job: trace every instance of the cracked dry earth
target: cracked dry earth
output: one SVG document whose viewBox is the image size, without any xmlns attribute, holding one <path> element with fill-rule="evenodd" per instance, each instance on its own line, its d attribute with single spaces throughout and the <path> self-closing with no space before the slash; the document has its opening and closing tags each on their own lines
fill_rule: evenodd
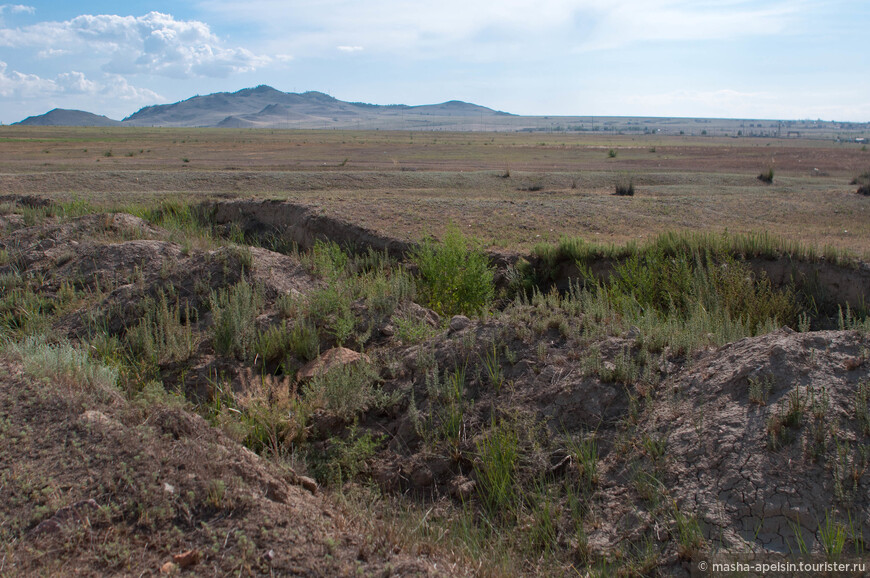
<svg viewBox="0 0 870 578">
<path fill-rule="evenodd" d="M 786 328 L 764 336 L 744 339 L 711 352 L 666 384 L 662 400 L 642 427 L 645 432 L 666 442 L 668 451 L 662 480 L 681 507 L 698 514 L 706 528 L 712 546 L 740 552 L 771 551 L 781 553 L 798 552 L 798 539 L 809 545 L 821 543 L 819 531 L 827 518 L 853 521 L 865 531 L 870 512 L 870 477 L 868 455 L 867 389 L 870 385 L 869 338 L 856 331 L 795 332 Z M 789 421 L 788 414 L 801 414 Z"/>
</svg>

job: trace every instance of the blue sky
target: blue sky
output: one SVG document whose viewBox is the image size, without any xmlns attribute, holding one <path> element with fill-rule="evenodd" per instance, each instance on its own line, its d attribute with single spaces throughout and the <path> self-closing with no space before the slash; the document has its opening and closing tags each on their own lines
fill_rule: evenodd
<svg viewBox="0 0 870 578">
<path fill-rule="evenodd" d="M 80 109 L 120 119 L 144 106 L 178 101 L 191 96 L 267 84 L 284 91 L 321 90 L 343 100 L 388 104 L 427 104 L 459 99 L 518 114 L 569 115 L 689 116 L 870 121 L 870 3 L 866 0 L 487 0 L 220 0 L 178 1 L 36 0 L 19 4 L 0 2 L 0 121 L 7 124 L 57 107 Z"/>
</svg>

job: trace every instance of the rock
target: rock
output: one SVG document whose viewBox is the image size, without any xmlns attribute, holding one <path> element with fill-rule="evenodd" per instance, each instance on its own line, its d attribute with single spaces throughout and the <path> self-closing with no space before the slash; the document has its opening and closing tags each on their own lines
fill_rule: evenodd
<svg viewBox="0 0 870 578">
<path fill-rule="evenodd" d="M 79 501 L 69 506 L 61 508 L 50 518 L 43 521 L 31 531 L 31 536 L 38 536 L 42 534 L 52 534 L 59 531 L 64 524 L 71 523 L 76 523 L 89 524 L 88 515 L 88 510 L 96 511 L 99 510 L 99 506 L 95 500 L 91 499 Z"/>
<path fill-rule="evenodd" d="M 121 424 L 108 416 L 102 412 L 95 410 L 87 410 L 79 418 L 81 422 L 101 426 L 122 428 Z"/>
<path fill-rule="evenodd" d="M 459 475 L 452 479 L 449 487 L 450 495 L 455 499 L 464 501 L 470 498 L 474 492 L 476 487 L 476 483 L 462 475 Z"/>
<path fill-rule="evenodd" d="M 466 328 L 471 324 L 471 320 L 467 317 L 463 315 L 457 315 L 452 317 L 449 324 L 449 328 L 451 332 L 457 332 L 462 330 Z"/>
<path fill-rule="evenodd" d="M 301 381 L 310 379 L 316 376 L 326 373 L 332 369 L 361 361 L 366 363 L 370 363 L 370 358 L 365 355 L 343 347 L 337 347 L 329 350 L 307 364 L 299 371 L 297 379 Z"/>
<path fill-rule="evenodd" d="M 190 550 L 179 554 L 173 555 L 173 562 L 181 568 L 187 568 L 196 564 L 199 562 L 201 555 L 198 550 Z"/>
<path fill-rule="evenodd" d="M 303 487 L 306 490 L 313 494 L 317 494 L 318 485 L 316 481 L 310 477 L 299 475 L 298 480 L 299 485 Z"/>
<path fill-rule="evenodd" d="M 169 561 L 161 566 L 160 570 L 160 574 L 169 575 L 173 574 L 177 571 L 179 567 L 171 561 Z"/>
<path fill-rule="evenodd" d="M 391 337 L 395 335 L 395 329 L 392 325 L 388 324 L 384 326 L 380 329 L 381 336 L 382 335 L 386 337 Z"/>
</svg>

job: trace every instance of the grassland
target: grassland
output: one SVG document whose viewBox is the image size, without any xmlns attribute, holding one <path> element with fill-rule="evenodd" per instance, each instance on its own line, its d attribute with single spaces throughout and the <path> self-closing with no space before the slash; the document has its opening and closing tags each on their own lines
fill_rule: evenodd
<svg viewBox="0 0 870 578">
<path fill-rule="evenodd" d="M 772 247 L 816 258 L 825 244 L 867 256 L 866 201 L 849 182 L 867 169 L 864 150 L 822 142 L 654 139 L 505 135 L 180 130 L 9 130 L 0 134 L 0 376 L 0 542 L 7 544 L 0 567 L 14 573 L 136 574 L 161 571 L 184 550 L 198 552 L 197 573 L 223 575 L 517 575 L 681 576 L 707 556 L 753 552 L 841 561 L 866 554 L 870 466 L 870 324 L 865 313 L 834 302 L 829 312 L 810 294 L 756 272 L 731 253 L 766 257 Z M 377 251 L 349 254 L 332 242 L 274 253 L 197 206 L 197 200 L 252 195 L 291 199 L 392 236 L 427 240 L 400 263 Z M 534 251 L 541 263 L 493 271 L 484 246 Z M 576 261 L 579 274 L 564 291 L 550 290 L 536 274 L 559 261 Z M 583 274 L 583 265 L 597 256 L 614 257 L 607 281 Z M 352 355 L 357 361 L 312 376 L 310 367 L 331 355 Z M 613 184 L 628 173 L 636 186 L 634 197 L 613 196 Z M 781 235 L 701 235 L 726 229 Z M 65 201 L 43 206 L 30 193 Z M 771 186 L 755 178 L 773 167 Z"/>
<path fill-rule="evenodd" d="M 98 129 L 1 127 L 0 132 L 0 192 L 5 193 L 38 193 L 108 205 L 182 196 L 263 196 L 294 200 L 396 237 L 416 240 L 430 234 L 440 236 L 451 222 L 493 247 L 524 251 L 541 242 L 554 242 L 566 236 L 606 243 L 645 239 L 667 230 L 750 232 L 765 231 L 811 246 L 847 249 L 866 259 L 870 253 L 870 224 L 868 202 L 850 182 L 870 167 L 870 153 L 853 143 L 813 140 L 640 135 L 627 136 L 586 133 L 444 133 L 190 129 Z M 629 176 L 638 192 L 632 197 L 614 197 L 614 184 Z M 773 168 L 774 183 L 764 184 L 755 177 Z"/>
</svg>

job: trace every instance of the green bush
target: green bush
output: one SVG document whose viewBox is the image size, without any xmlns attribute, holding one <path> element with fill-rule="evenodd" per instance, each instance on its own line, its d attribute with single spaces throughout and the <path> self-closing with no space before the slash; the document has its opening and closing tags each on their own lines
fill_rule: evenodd
<svg viewBox="0 0 870 578">
<path fill-rule="evenodd" d="M 304 390 L 304 399 L 314 407 L 322 407 L 332 414 L 342 419 L 350 421 L 364 411 L 377 404 L 378 394 L 374 386 L 377 374 L 369 364 L 362 362 L 340 366 L 314 377 Z"/>
<path fill-rule="evenodd" d="M 212 335 L 214 348 L 217 353 L 225 355 L 235 356 L 243 359 L 248 357 L 253 348 L 254 341 L 256 337 L 256 330 L 254 322 L 263 305 L 263 297 L 259 288 L 255 287 L 243 280 L 231 287 L 217 292 L 212 292 L 210 299 L 210 306 L 213 316 Z"/>
<path fill-rule="evenodd" d="M 492 428 L 477 444 L 478 459 L 475 463 L 475 471 L 479 486 L 479 491 L 487 512 L 494 518 L 502 518 L 514 509 L 516 497 L 515 477 L 519 458 L 519 437 L 512 427 L 506 424 L 493 424 Z"/>
<path fill-rule="evenodd" d="M 698 304 L 708 313 L 724 320 L 739 321 L 755 335 L 771 322 L 780 325 L 797 323 L 799 310 L 795 294 L 791 289 L 775 290 L 766 276 L 757 277 L 747 265 L 729 256 L 708 254 L 704 256 L 699 252 L 668 255 L 662 247 L 655 246 L 645 253 L 636 253 L 615 267 L 607 290 L 611 301 L 625 313 L 634 311 L 635 315 L 655 312 L 666 318 L 672 316 L 686 321 L 698 313 Z"/>
<path fill-rule="evenodd" d="M 635 190 L 632 179 L 620 179 L 615 186 L 615 190 L 614 194 L 617 196 L 632 196 L 635 194 Z"/>
<path fill-rule="evenodd" d="M 258 333 L 253 349 L 255 356 L 266 361 L 279 361 L 284 359 L 289 352 L 306 362 L 316 358 L 320 351 L 320 338 L 315 326 L 307 320 L 300 318 L 290 325 L 286 320 L 279 325 L 272 326 Z"/>
<path fill-rule="evenodd" d="M 463 314 L 470 315 L 478 314 L 489 306 L 494 296 L 494 273 L 487 257 L 482 251 L 476 248 L 469 248 L 469 242 L 456 227 L 450 227 L 441 243 L 436 243 L 428 238 L 410 257 L 419 266 L 423 295 L 428 305 L 440 314 L 447 315 Z"/>
<path fill-rule="evenodd" d="M 44 336 L 30 336 L 20 343 L 10 345 L 13 352 L 17 353 L 22 358 L 24 371 L 37 378 L 45 378 L 54 383 L 60 384 L 75 392 L 99 392 L 117 395 L 116 387 L 118 379 L 118 371 L 90 358 L 87 351 L 80 350 L 65 341 L 56 345 L 47 343 Z"/>
<path fill-rule="evenodd" d="M 126 340 L 133 352 L 157 365 L 187 360 L 194 352 L 197 344 L 191 324 L 196 312 L 187 307 L 183 309 L 179 305 L 170 306 L 166 296 L 161 290 L 158 300 L 149 298 L 145 300 L 144 313 L 138 324 L 127 332 Z"/>
</svg>

